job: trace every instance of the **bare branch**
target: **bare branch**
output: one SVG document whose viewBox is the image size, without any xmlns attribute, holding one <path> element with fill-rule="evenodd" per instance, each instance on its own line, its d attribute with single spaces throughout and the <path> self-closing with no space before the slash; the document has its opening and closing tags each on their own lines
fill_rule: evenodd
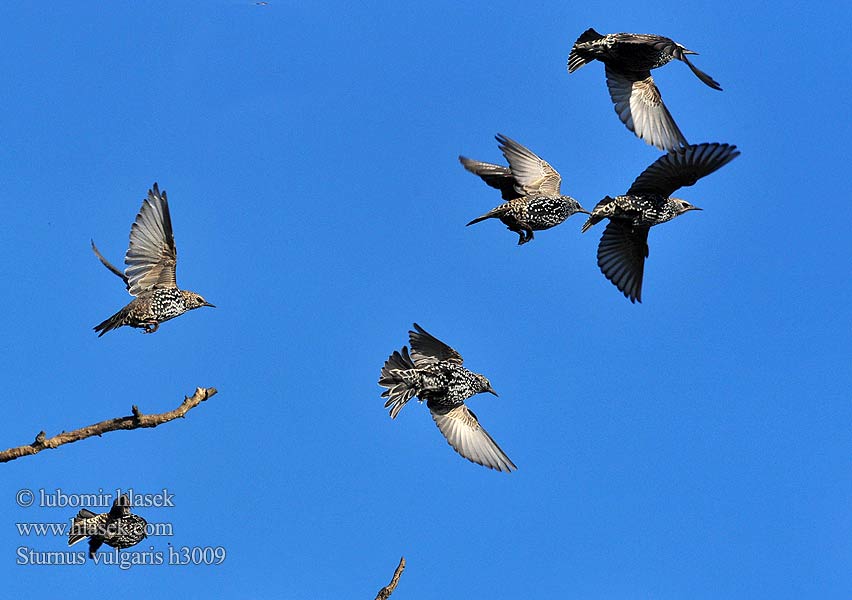
<svg viewBox="0 0 852 600">
<path fill-rule="evenodd" d="M 14 460 L 23 456 L 36 454 L 42 450 L 56 448 L 62 445 L 75 442 L 112 431 L 155 427 L 178 418 L 183 418 L 187 412 L 217 393 L 216 388 L 197 388 L 193 396 L 185 398 L 183 402 L 174 410 L 159 414 L 144 415 L 135 404 L 132 408 L 132 415 L 108 420 L 68 432 L 63 432 L 50 438 L 46 438 L 46 433 L 42 430 L 31 444 L 11 448 L 0 452 L 0 463 Z"/>
<path fill-rule="evenodd" d="M 378 593 L 375 600 L 387 600 L 396 588 L 398 584 L 401 575 L 406 565 L 405 558 L 401 557 L 400 561 L 388 586 L 383 587 Z"/>
</svg>

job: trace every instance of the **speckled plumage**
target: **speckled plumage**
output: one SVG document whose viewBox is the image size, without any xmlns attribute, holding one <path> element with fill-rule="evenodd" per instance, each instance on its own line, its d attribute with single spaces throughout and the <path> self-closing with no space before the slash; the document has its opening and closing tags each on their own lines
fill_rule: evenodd
<svg viewBox="0 0 852 600">
<path fill-rule="evenodd" d="M 511 230 L 519 235 L 519 246 L 528 242 L 534 238 L 533 231 L 545 230 L 560 224 L 577 212 L 588 213 L 575 199 L 560 193 L 561 177 L 555 169 L 527 148 L 499 133 L 496 137 L 500 148 L 510 167 L 476 161 L 462 156 L 458 158 L 466 170 L 477 175 L 490 186 L 500 190 L 505 202 L 483 215 L 469 222 L 468 226 L 490 218 L 497 218 Z"/>
<path fill-rule="evenodd" d="M 600 240 L 597 254 L 598 264 L 603 274 L 632 302 L 641 301 L 644 262 L 649 254 L 647 238 L 651 227 L 668 221 L 686 212 L 700 209 L 681 199 L 670 197 L 680 187 L 691 186 L 701 178 L 719 169 L 740 154 L 736 147 L 728 144 L 704 143 L 666 154 L 658 159 L 638 176 L 625 195 L 604 198 L 595 207 L 582 229 L 583 233 L 605 218 L 610 220 Z"/>
<path fill-rule="evenodd" d="M 689 145 L 662 100 L 661 95 L 650 72 L 676 59 L 685 63 L 701 81 L 713 89 L 722 90 L 721 86 L 711 77 L 693 65 L 686 55 L 697 54 L 667 37 L 649 34 L 618 33 L 603 35 L 590 28 L 577 39 L 569 55 L 568 72 L 572 73 L 590 61 L 599 60 L 605 64 L 608 89 L 616 111 L 623 123 L 641 139 L 663 150 L 673 150 Z"/>
<path fill-rule="evenodd" d="M 388 398 L 384 408 L 390 408 L 390 418 L 395 418 L 404 405 L 413 397 L 425 401 L 439 429 L 453 448 L 462 456 L 473 462 L 494 469 L 507 472 L 517 469 L 515 465 L 481 426 L 473 412 L 465 406 L 464 401 L 475 394 L 487 392 L 497 395 L 486 377 L 472 372 L 463 367 L 463 360 L 460 354 L 428 333 L 415 323 L 413 331 L 409 331 L 411 355 L 405 346 L 399 351 L 394 351 L 383 366 L 378 384 L 386 388 L 380 396 Z"/>
<path fill-rule="evenodd" d="M 152 333 L 158 329 L 159 324 L 201 306 L 213 306 L 197 293 L 178 289 L 175 276 L 177 258 L 166 192 L 160 193 L 157 183 L 153 183 L 131 229 L 129 247 L 125 257 L 127 268 L 125 273 L 107 261 L 92 241 L 92 249 L 104 266 L 123 280 L 129 292 L 136 298 L 111 317 L 93 328 L 100 336 L 109 331 L 125 325 L 143 329 L 143 333 Z"/>
<path fill-rule="evenodd" d="M 115 500 L 111 509 L 108 513 L 96 514 L 86 509 L 81 509 L 73 520 L 67 545 L 71 546 L 88 537 L 89 541 L 89 557 L 93 559 L 96 552 L 104 543 L 111 547 L 121 549 L 134 546 L 142 541 L 146 536 L 147 521 L 142 517 L 132 514 L 129 500 L 126 495 L 121 495 Z"/>
</svg>

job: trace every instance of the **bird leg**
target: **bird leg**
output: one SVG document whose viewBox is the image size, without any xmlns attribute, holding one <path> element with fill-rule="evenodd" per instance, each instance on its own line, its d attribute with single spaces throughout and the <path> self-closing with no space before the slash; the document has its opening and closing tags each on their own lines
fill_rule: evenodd
<svg viewBox="0 0 852 600">
<path fill-rule="evenodd" d="M 143 334 L 148 334 L 156 332 L 158 330 L 159 324 L 157 321 L 151 321 L 143 324 Z"/>
<path fill-rule="evenodd" d="M 533 229 L 525 227 L 518 231 L 520 237 L 518 245 L 522 245 L 530 241 L 534 238 Z"/>
</svg>

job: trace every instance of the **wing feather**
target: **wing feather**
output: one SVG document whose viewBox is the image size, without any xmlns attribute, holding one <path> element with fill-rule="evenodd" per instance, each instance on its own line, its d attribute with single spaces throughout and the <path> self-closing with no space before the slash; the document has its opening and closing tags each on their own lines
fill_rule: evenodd
<svg viewBox="0 0 852 600">
<path fill-rule="evenodd" d="M 629 189 L 628 195 L 658 194 L 669 197 L 679 188 L 693 185 L 701 178 L 712 173 L 736 158 L 740 153 L 734 145 L 715 143 L 704 143 L 690 146 L 678 151 L 670 152 L 660 157 L 638 176 Z"/>
<path fill-rule="evenodd" d="M 126 268 L 125 272 L 130 293 L 135 296 L 152 289 L 177 288 L 176 279 L 176 250 L 166 193 L 159 190 L 156 182 L 144 201 L 131 230 L 129 247 L 125 257 Z"/>
<path fill-rule="evenodd" d="M 477 464 L 500 471 L 509 472 L 516 470 L 516 466 L 502 450 L 488 433 L 482 428 L 473 412 L 464 405 L 460 405 L 453 407 L 437 406 L 429 401 L 428 405 L 434 421 L 451 446 L 463 457 Z"/>
<path fill-rule="evenodd" d="M 632 302 L 641 301 L 642 285 L 643 280 L 645 259 L 648 255 L 647 239 L 649 228 L 645 227 L 635 228 L 630 222 L 620 219 L 611 219 L 602 235 L 597 252 L 597 261 L 602 273 Z"/>
<path fill-rule="evenodd" d="M 641 139 L 654 146 L 663 150 L 672 150 L 687 145 L 687 142 L 664 103 L 649 71 L 638 73 L 620 71 L 607 64 L 606 69 L 607 86 L 616 111 L 623 123 Z"/>
<path fill-rule="evenodd" d="M 411 357 L 414 363 L 418 367 L 442 361 L 449 361 L 460 365 L 463 364 L 463 358 L 458 352 L 446 344 L 442 342 L 427 332 L 416 323 L 413 324 L 414 330 L 409 330 L 409 337 L 411 349 Z"/>
<path fill-rule="evenodd" d="M 500 145 L 500 149 L 509 163 L 512 172 L 520 187 L 518 191 L 526 195 L 560 196 L 561 177 L 556 170 L 530 150 L 519 143 L 499 133 L 496 138 Z"/>
</svg>

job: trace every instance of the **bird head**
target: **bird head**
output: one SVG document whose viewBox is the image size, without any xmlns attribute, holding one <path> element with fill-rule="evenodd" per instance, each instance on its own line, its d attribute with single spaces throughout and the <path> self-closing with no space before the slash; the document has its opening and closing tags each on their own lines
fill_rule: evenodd
<svg viewBox="0 0 852 600">
<path fill-rule="evenodd" d="M 212 307 L 216 306 L 208 302 L 199 294 L 186 290 L 181 290 L 187 309 L 190 310 L 205 306 Z"/>
<path fill-rule="evenodd" d="M 478 373 L 477 378 L 479 385 L 479 389 L 477 393 L 487 392 L 497 396 L 499 395 L 493 390 L 489 380 L 484 376 Z"/>
<path fill-rule="evenodd" d="M 571 197 L 567 196 L 562 196 L 563 200 L 570 206 L 571 210 L 571 214 L 580 213 L 591 214 L 588 210 L 584 209 L 577 200 Z"/>
<path fill-rule="evenodd" d="M 678 215 L 682 214 L 689 211 L 696 210 L 704 210 L 698 207 L 697 207 L 682 199 L 676 198 L 672 198 L 673 203 L 674 202 Z"/>
</svg>

